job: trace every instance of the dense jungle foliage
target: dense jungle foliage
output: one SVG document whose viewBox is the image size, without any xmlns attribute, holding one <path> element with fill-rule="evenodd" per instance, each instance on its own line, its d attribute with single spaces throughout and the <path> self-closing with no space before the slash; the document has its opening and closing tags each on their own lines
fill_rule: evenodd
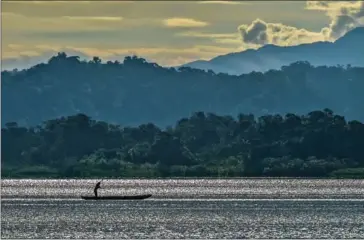
<svg viewBox="0 0 364 240">
<path fill-rule="evenodd" d="M 143 124 L 137 127 L 122 126 L 94 120 L 83 114 L 49 120 L 35 127 L 23 127 L 14 122 L 7 123 L 1 132 L 2 136 L 1 146 L 2 150 L 2 177 L 145 177 L 233 177 L 256 176 L 293 177 L 364 177 L 364 124 L 358 121 L 346 121 L 344 117 L 334 114 L 332 110 L 325 109 L 321 111 L 312 111 L 305 115 L 286 114 L 285 116 L 277 115 L 267 115 L 255 118 L 252 114 L 240 114 L 235 118 L 228 115 L 217 115 L 212 113 L 196 112 L 189 117 L 180 119 L 174 126 L 162 129 L 151 123 Z"/>
<path fill-rule="evenodd" d="M 354 119 L 364 121 L 363 103 L 364 99 L 364 68 L 348 66 L 321 66 L 315 67 L 307 62 L 297 62 L 277 70 L 270 70 L 266 72 L 253 72 L 237 76 L 183 67 L 177 69 L 162 67 L 154 63 L 148 63 L 145 59 L 136 57 L 126 57 L 123 62 L 113 61 L 103 62 L 96 56 L 91 61 L 81 60 L 76 56 L 69 56 L 65 53 L 59 53 L 48 61 L 24 70 L 3 71 L 1 75 L 2 79 L 2 128 L 6 122 L 16 122 L 21 126 L 34 126 L 46 120 L 83 113 L 95 119 L 116 124 L 135 126 L 150 122 L 162 128 L 172 125 L 180 119 L 199 111 L 235 116 L 241 113 L 251 113 L 258 117 L 269 114 L 280 114 L 293 113 L 301 115 L 316 109 L 328 108 L 350 120 Z"/>
</svg>

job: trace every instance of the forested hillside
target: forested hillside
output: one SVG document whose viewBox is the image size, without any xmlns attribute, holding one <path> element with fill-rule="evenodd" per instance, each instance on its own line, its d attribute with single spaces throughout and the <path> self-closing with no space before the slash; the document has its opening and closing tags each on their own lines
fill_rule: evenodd
<svg viewBox="0 0 364 240">
<path fill-rule="evenodd" d="M 172 125 L 181 118 L 198 111 L 211 112 L 222 115 L 236 115 L 240 113 L 251 113 L 257 116 L 269 114 L 284 114 L 289 113 L 304 114 L 315 109 L 329 108 L 349 119 L 364 120 L 363 101 L 364 103 L 364 68 L 345 66 L 328 67 L 324 66 L 314 67 L 307 62 L 297 62 L 278 70 L 271 70 L 263 73 L 257 72 L 235 76 L 188 68 L 165 68 L 136 57 L 126 57 L 123 63 L 115 62 L 102 63 L 101 59 L 96 57 L 91 61 L 80 61 L 78 57 L 68 56 L 64 53 L 59 53 L 47 62 L 22 71 L 2 71 L 2 127 L 7 122 L 16 122 L 21 126 L 34 126 L 50 119 L 83 113 L 95 119 L 122 125 L 137 126 L 150 121 L 160 127 Z"/>
<path fill-rule="evenodd" d="M 312 111 L 305 115 L 288 114 L 283 116 L 279 115 L 267 115 L 257 118 L 250 114 L 240 114 L 236 117 L 210 113 L 196 112 L 189 117 L 180 119 L 173 127 L 162 129 L 151 123 L 143 124 L 137 127 L 126 127 L 93 120 L 82 114 L 50 120 L 39 126 L 27 128 L 19 126 L 15 123 L 7 123 L 5 128 L 2 128 L 1 154 L 2 164 L 2 177 L 177 177 L 235 177 L 250 176 L 325 177 L 332 176 L 363 177 L 364 161 L 364 124 L 358 121 L 346 121 L 343 116 L 335 115 L 329 108 L 322 111 Z"/>
</svg>

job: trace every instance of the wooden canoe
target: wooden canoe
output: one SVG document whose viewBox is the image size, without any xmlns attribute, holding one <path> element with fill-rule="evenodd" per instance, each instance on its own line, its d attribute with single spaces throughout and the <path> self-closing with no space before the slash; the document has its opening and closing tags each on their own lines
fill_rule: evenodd
<svg viewBox="0 0 364 240">
<path fill-rule="evenodd" d="M 146 199 L 152 196 L 151 194 L 146 194 L 148 195 L 143 195 L 125 196 L 101 196 L 97 197 L 93 196 L 81 196 L 82 199 L 87 200 L 141 200 Z"/>
</svg>

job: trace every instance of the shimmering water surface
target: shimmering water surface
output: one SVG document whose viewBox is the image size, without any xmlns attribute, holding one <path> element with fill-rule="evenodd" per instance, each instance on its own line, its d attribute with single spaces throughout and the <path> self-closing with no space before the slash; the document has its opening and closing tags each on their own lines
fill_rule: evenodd
<svg viewBox="0 0 364 240">
<path fill-rule="evenodd" d="M 80 195 L 91 195 L 96 180 L 1 180 L 1 238 L 124 238 L 231 238 L 235 239 L 252 238 L 364 238 L 364 180 L 322 180 L 288 179 L 244 179 L 212 180 L 105 180 L 99 195 L 116 195 L 153 194 L 150 199 L 139 201 L 86 201 L 80 199 Z"/>
</svg>

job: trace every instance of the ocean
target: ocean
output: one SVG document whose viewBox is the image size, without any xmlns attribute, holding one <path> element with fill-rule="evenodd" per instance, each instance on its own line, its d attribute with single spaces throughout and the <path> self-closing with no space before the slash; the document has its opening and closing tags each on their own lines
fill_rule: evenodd
<svg viewBox="0 0 364 240">
<path fill-rule="evenodd" d="M 179 179 L 163 180 L 155 179 L 103 180 L 98 195 L 121 195 L 152 194 L 152 198 L 135 201 L 88 201 L 80 199 L 80 195 L 93 195 L 93 188 L 98 180 L 1 180 L 1 238 L 41 238 L 100 239 L 104 238 L 111 239 L 169 239 L 180 238 L 199 239 L 288 238 L 364 238 L 364 180 L 286 179 L 263 179 Z"/>
</svg>

